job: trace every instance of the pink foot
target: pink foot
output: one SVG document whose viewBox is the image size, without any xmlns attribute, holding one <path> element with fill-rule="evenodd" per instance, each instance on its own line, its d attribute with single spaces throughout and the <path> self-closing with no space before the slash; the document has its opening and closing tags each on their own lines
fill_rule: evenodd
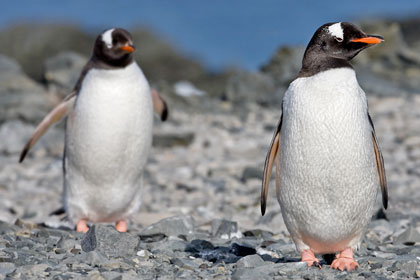
<svg viewBox="0 0 420 280">
<path fill-rule="evenodd" d="M 127 224 L 125 220 L 121 220 L 117 222 L 115 226 L 116 230 L 120 232 L 127 232 Z"/>
<path fill-rule="evenodd" d="M 89 228 L 86 223 L 86 220 L 82 219 L 78 221 L 76 226 L 76 230 L 77 232 L 81 232 L 86 233 L 89 229 Z"/>
<path fill-rule="evenodd" d="M 305 262 L 309 265 L 307 266 L 312 266 L 314 265 L 319 267 L 320 268 L 322 267 L 319 265 L 319 261 L 315 256 L 312 250 L 309 249 L 307 250 L 302 251 L 301 256 L 301 261 L 304 262 Z"/>
<path fill-rule="evenodd" d="M 357 269 L 359 266 L 359 264 L 353 260 L 353 251 L 351 248 L 347 248 L 343 250 L 342 250 L 339 255 L 337 255 L 335 260 L 331 263 L 331 268 L 335 269 L 339 269 L 341 271 L 348 270 L 346 271 L 351 271 Z"/>
</svg>

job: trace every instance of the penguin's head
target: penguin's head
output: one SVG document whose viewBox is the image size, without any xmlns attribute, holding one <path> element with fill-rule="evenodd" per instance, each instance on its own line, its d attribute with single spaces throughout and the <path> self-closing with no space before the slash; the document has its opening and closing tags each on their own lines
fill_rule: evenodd
<svg viewBox="0 0 420 280">
<path fill-rule="evenodd" d="M 318 28 L 307 46 L 303 59 L 302 68 L 299 74 L 299 77 L 308 77 L 320 72 L 335 68 L 348 67 L 352 67 L 349 61 L 365 48 L 382 42 L 384 38 L 374 35 L 367 35 L 353 24 L 346 22 L 336 22 L 334 23 L 327 23 Z"/>
<path fill-rule="evenodd" d="M 133 53 L 135 50 L 131 34 L 127 31 L 121 28 L 114 28 L 106 30 L 102 33 L 96 38 L 93 54 L 93 58 L 101 62 L 113 67 L 125 67 L 133 61 Z"/>
<path fill-rule="evenodd" d="M 382 36 L 372 35 L 367 35 L 356 26 L 347 22 L 336 22 L 334 23 L 328 23 L 321 26 L 314 34 L 308 46 L 309 50 L 328 57 L 343 59 L 349 61 L 359 53 L 359 52 L 368 47 L 382 42 L 383 40 Z"/>
</svg>

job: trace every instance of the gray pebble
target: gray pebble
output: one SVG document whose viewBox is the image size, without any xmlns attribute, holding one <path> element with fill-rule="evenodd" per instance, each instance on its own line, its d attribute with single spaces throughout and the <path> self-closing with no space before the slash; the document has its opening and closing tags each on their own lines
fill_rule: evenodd
<svg viewBox="0 0 420 280">
<path fill-rule="evenodd" d="M 251 268 L 259 266 L 264 264 L 264 261 L 259 255 L 255 254 L 253 255 L 249 255 L 242 258 L 236 263 L 237 267 L 237 269 L 246 268 Z"/>
<path fill-rule="evenodd" d="M 176 236 L 174 237 L 183 236 L 188 236 L 194 232 L 195 224 L 194 219 L 190 216 L 176 216 L 172 217 L 169 217 L 149 226 L 141 232 L 140 236 L 143 238 L 145 236 L 152 236 L 162 234 L 166 236 Z"/>
<path fill-rule="evenodd" d="M 0 262 L 0 274 L 5 275 L 14 272 L 16 268 L 14 263 L 6 262 Z"/>
<path fill-rule="evenodd" d="M 138 237 L 129 233 L 121 233 L 116 231 L 114 227 L 102 225 L 93 225 L 85 235 L 81 242 L 82 250 L 86 252 L 90 252 L 94 250 L 99 252 L 103 254 L 108 257 L 127 256 L 135 256 L 137 251 L 136 249 L 138 245 L 139 239 Z"/>
</svg>

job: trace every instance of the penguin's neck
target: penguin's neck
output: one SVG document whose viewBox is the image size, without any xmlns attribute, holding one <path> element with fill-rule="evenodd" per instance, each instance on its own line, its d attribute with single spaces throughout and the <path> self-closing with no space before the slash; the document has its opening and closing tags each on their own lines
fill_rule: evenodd
<svg viewBox="0 0 420 280">
<path fill-rule="evenodd" d="M 353 69 L 353 68 L 349 61 L 344 59 L 336 58 L 323 55 L 313 55 L 305 53 L 302 64 L 302 67 L 297 77 L 310 77 L 321 72 L 332 69 L 337 68 L 349 68 Z"/>
</svg>

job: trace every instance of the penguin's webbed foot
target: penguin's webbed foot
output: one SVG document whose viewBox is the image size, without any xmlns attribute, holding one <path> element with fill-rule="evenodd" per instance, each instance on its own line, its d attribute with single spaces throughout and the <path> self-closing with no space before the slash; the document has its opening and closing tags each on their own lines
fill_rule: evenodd
<svg viewBox="0 0 420 280">
<path fill-rule="evenodd" d="M 120 232 L 127 232 L 127 222 L 125 220 L 121 220 L 117 222 L 115 226 L 115 229 Z"/>
<path fill-rule="evenodd" d="M 84 219 L 82 219 L 78 221 L 76 227 L 76 231 L 79 232 L 86 233 L 89 229 L 89 228 L 86 223 L 86 220 Z"/>
<path fill-rule="evenodd" d="M 356 269 L 360 266 L 359 265 L 353 258 L 353 251 L 351 248 L 347 248 L 343 250 L 336 257 L 336 259 L 332 262 L 331 267 L 331 268 L 340 270 L 341 271 L 348 270 L 346 271 L 351 271 Z"/>
<path fill-rule="evenodd" d="M 309 266 L 316 266 L 319 268 L 321 268 L 321 266 L 318 259 L 315 256 L 312 250 L 309 249 L 307 250 L 302 251 L 301 256 L 301 260 L 302 262 L 306 262 L 308 265 Z"/>
</svg>

